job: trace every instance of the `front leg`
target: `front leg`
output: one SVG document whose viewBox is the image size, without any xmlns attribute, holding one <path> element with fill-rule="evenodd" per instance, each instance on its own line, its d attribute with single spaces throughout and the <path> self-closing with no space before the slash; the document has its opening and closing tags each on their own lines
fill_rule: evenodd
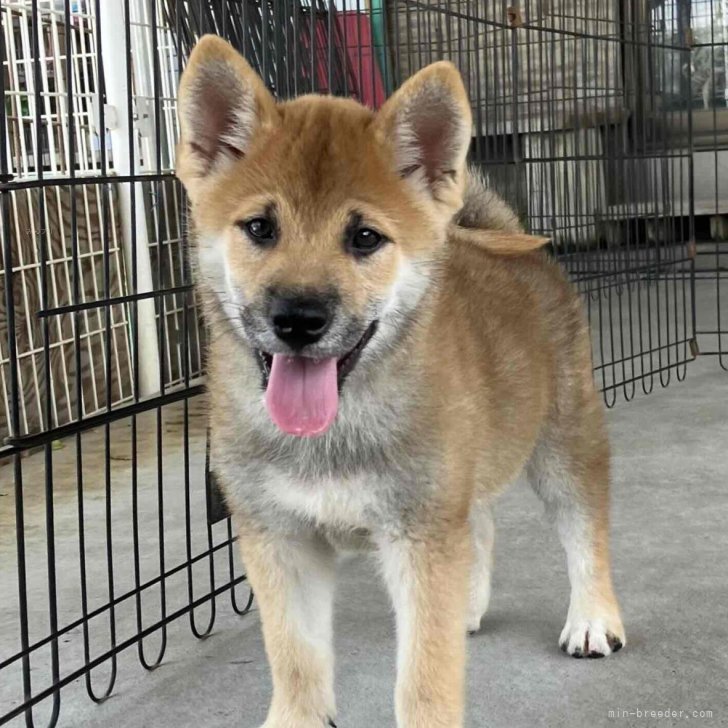
<svg viewBox="0 0 728 728">
<path fill-rule="evenodd" d="M 385 577 L 396 611 L 398 644 L 396 699 L 397 728 L 457 728 L 463 725 L 466 617 L 468 602 L 471 559 L 471 540 L 467 527 L 463 524 L 452 527 L 443 526 L 411 538 L 379 539 L 379 551 Z"/>
<path fill-rule="evenodd" d="M 334 724 L 335 706 L 333 687 L 332 611 L 335 556 L 330 546 L 314 535 L 286 537 L 245 524 L 238 530 L 243 561 L 260 609 L 264 640 L 273 681 L 273 698 L 264 728 L 321 728 Z"/>
</svg>

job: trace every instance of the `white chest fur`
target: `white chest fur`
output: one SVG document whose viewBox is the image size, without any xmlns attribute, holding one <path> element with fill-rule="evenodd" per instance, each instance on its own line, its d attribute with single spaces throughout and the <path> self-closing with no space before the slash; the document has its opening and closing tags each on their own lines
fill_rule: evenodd
<svg viewBox="0 0 728 728">
<path fill-rule="evenodd" d="M 274 467 L 268 467 L 266 471 L 260 494 L 265 500 L 268 508 L 278 511 L 285 511 L 287 515 L 316 526 L 333 528 L 339 530 L 374 529 L 383 518 L 382 505 L 382 494 L 393 487 L 392 481 L 372 473 L 365 473 L 339 479 L 326 478 L 308 482 L 295 480 Z"/>
</svg>

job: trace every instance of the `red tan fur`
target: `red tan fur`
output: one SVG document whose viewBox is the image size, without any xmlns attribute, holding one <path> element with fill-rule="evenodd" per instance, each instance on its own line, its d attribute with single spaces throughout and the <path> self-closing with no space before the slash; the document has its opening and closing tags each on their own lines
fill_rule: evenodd
<svg viewBox="0 0 728 728">
<path fill-rule="evenodd" d="M 331 620 L 334 557 L 341 547 L 365 547 L 375 552 L 396 607 L 398 631 L 397 723 L 400 728 L 455 728 L 463 724 L 466 629 L 477 629 L 488 600 L 492 541 L 491 507 L 498 493 L 523 471 L 553 514 L 567 553 L 573 595 L 560 644 L 575 656 L 610 654 L 626 642 L 610 577 L 608 550 L 609 451 L 601 402 L 593 384 L 588 331 L 579 300 L 556 264 L 540 248 L 547 240 L 524 234 L 513 212 L 465 164 L 471 130 L 470 107 L 459 75 L 451 63 L 435 63 L 408 80 L 377 113 L 348 100 L 310 95 L 277 104 L 242 57 L 220 38 L 204 37 L 192 53 L 181 83 L 178 174 L 188 190 L 198 249 L 198 282 L 210 328 L 209 381 L 213 462 L 239 529 L 242 554 L 259 603 L 275 691 L 265 728 L 321 728 L 335 717 Z M 280 289 L 335 292 L 338 320 L 367 323 L 375 316 L 380 324 L 341 390 L 337 419 L 324 436 L 308 439 L 281 434 L 266 415 L 256 354 L 274 340 L 265 325 L 265 300 Z M 391 241 L 366 258 L 354 257 L 342 242 L 353 213 Z M 273 247 L 252 246 L 239 223 L 274 208 L 278 234 Z"/>
</svg>

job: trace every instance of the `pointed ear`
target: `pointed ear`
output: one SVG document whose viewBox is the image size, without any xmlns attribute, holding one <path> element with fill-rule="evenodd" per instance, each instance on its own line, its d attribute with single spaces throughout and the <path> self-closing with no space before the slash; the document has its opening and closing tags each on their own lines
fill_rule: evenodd
<svg viewBox="0 0 728 728">
<path fill-rule="evenodd" d="M 471 110 L 461 76 L 453 64 L 443 61 L 428 66 L 407 80 L 384 105 L 379 113 L 377 121 L 381 133 L 392 147 L 397 171 L 403 178 L 407 178 L 422 192 L 428 194 L 437 201 L 460 207 L 467 151 L 470 143 L 472 128 Z"/>
<path fill-rule="evenodd" d="M 215 168 L 245 155 L 256 132 L 261 128 L 274 123 L 277 113 L 275 101 L 260 78 L 241 55 L 229 44 L 217 36 L 206 35 L 197 43 L 190 56 L 180 83 L 178 106 L 181 134 L 177 155 L 177 175 L 189 190 L 196 180 L 208 174 Z"/>
</svg>

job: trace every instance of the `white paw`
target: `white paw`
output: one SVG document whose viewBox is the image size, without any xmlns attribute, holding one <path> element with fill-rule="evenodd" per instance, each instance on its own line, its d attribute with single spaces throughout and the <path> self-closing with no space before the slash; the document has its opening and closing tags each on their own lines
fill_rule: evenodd
<svg viewBox="0 0 728 728">
<path fill-rule="evenodd" d="M 559 643 L 562 650 L 573 657 L 580 658 L 584 657 L 595 658 L 607 656 L 620 650 L 626 643 L 624 631 L 619 618 L 607 620 L 600 618 L 569 618 L 561 633 Z"/>
<path fill-rule="evenodd" d="M 472 634 L 478 632 L 481 627 L 482 620 L 488 608 L 490 597 L 490 578 L 489 573 L 485 576 L 480 578 L 478 582 L 472 585 L 466 622 L 467 633 Z"/>
<path fill-rule="evenodd" d="M 311 726 L 311 728 L 336 728 L 335 722 L 330 718 L 324 719 L 322 723 L 320 718 L 314 718 L 301 722 L 297 722 L 295 726 Z M 290 728 L 292 724 L 287 720 L 269 719 L 259 728 Z"/>
<path fill-rule="evenodd" d="M 481 626 L 481 622 L 482 618 L 479 612 L 477 615 L 473 614 L 469 615 L 466 622 L 466 629 L 469 634 L 473 634 L 479 632 Z"/>
</svg>

